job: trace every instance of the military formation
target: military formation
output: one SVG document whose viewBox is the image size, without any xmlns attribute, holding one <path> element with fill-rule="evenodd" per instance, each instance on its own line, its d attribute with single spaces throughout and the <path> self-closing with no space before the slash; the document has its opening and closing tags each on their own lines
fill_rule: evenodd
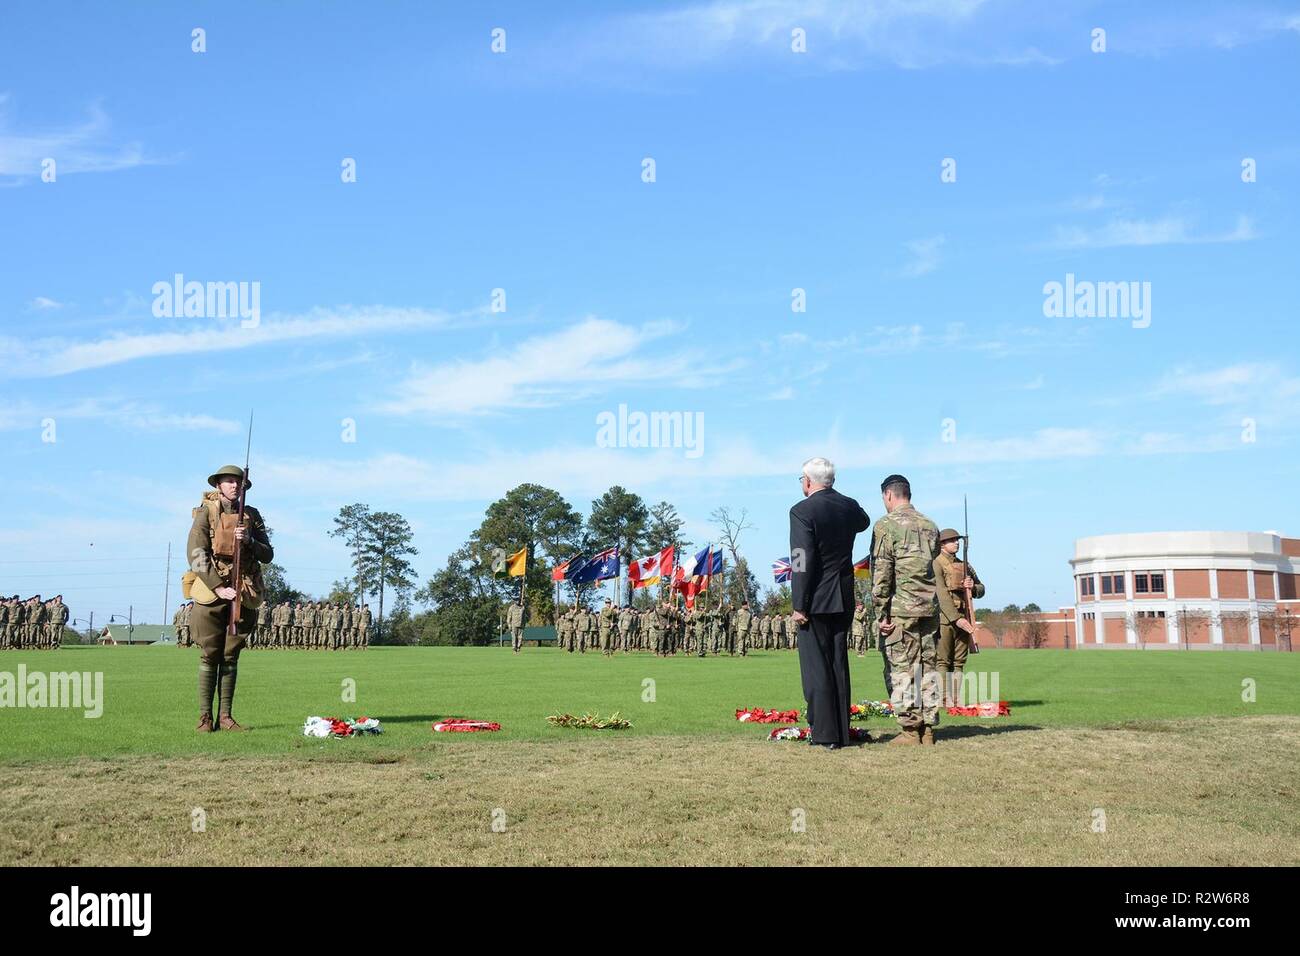
<svg viewBox="0 0 1300 956">
<path fill-rule="evenodd" d="M 739 607 L 728 604 L 682 608 L 669 597 L 651 608 L 616 607 L 608 598 L 598 612 L 579 605 L 565 609 L 556 617 L 557 646 L 569 652 L 599 651 L 607 656 L 617 652 L 648 651 L 660 656 L 671 656 L 680 652 L 688 656 L 726 655 L 745 656 L 749 650 L 797 649 L 798 629 L 791 614 L 754 613 L 747 602 Z"/>
<path fill-rule="evenodd" d="M 355 605 L 319 601 L 315 602 L 283 602 L 273 606 L 262 604 L 256 611 L 256 620 L 248 637 L 246 649 L 315 649 L 330 650 L 363 649 L 368 647 L 372 617 L 368 604 Z M 173 622 L 177 632 L 178 647 L 194 646 L 190 626 L 190 614 L 194 602 L 185 602 L 176 612 Z"/>
<path fill-rule="evenodd" d="M 33 650 L 56 649 L 61 645 L 63 630 L 69 619 L 70 614 L 60 595 L 48 601 L 42 601 L 40 594 L 21 601 L 17 594 L 0 602 L 0 649 L 29 649 Z"/>
</svg>

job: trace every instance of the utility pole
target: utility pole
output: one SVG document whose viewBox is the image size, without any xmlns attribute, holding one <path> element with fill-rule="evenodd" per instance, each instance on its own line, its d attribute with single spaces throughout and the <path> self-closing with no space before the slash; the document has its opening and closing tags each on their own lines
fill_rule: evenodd
<svg viewBox="0 0 1300 956">
<path fill-rule="evenodd" d="M 94 613 L 92 609 L 89 616 L 89 627 L 88 636 L 92 645 L 94 642 L 94 632 L 93 623 Z"/>
<path fill-rule="evenodd" d="M 167 620 L 167 612 L 169 605 L 170 564 L 170 556 L 171 548 L 169 541 L 167 553 L 167 567 L 165 583 L 165 587 L 164 606 L 162 614 L 161 622 L 165 627 Z"/>
</svg>

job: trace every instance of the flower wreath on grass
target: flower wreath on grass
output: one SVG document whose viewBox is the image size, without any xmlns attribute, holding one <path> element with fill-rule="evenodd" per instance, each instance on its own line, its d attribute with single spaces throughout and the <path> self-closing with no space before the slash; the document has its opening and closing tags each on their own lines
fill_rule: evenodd
<svg viewBox="0 0 1300 956">
<path fill-rule="evenodd" d="M 743 722 L 766 723 L 796 723 L 800 718 L 799 710 L 768 710 L 758 707 L 735 710 L 735 720 Z"/>
<path fill-rule="evenodd" d="M 551 715 L 546 718 L 548 722 L 555 726 L 597 730 L 614 729 L 618 730 L 631 728 L 632 724 L 628 719 L 622 718 L 620 712 L 615 712 L 608 718 L 600 718 L 598 714 L 587 713 L 579 717 L 567 713 L 560 715 Z"/>
<path fill-rule="evenodd" d="M 304 736 L 321 738 L 330 737 L 342 738 L 363 736 L 369 734 L 379 734 L 383 732 L 379 719 L 362 716 L 353 718 L 310 716 L 305 721 L 302 732 Z"/>
<path fill-rule="evenodd" d="M 859 721 L 867 720 L 872 717 L 892 718 L 894 714 L 892 703 L 888 701 L 864 701 L 860 704 L 850 704 L 850 720 Z"/>
<path fill-rule="evenodd" d="M 947 715 L 954 716 L 985 717 L 1001 717 L 1010 715 L 1010 707 L 1008 701 L 1001 701 L 995 702 L 990 701 L 971 706 L 955 706 L 947 708 Z"/>
<path fill-rule="evenodd" d="M 786 727 L 784 728 L 774 728 L 769 734 L 767 740 L 772 741 L 795 740 L 807 740 L 811 729 L 807 727 Z M 856 727 L 849 727 L 850 740 L 857 741 L 869 741 L 870 737 L 867 731 Z"/>
<path fill-rule="evenodd" d="M 470 732 L 487 731 L 492 732 L 499 731 L 501 727 L 500 723 L 460 718 L 447 718 L 433 723 L 432 728 L 433 732 Z"/>
</svg>

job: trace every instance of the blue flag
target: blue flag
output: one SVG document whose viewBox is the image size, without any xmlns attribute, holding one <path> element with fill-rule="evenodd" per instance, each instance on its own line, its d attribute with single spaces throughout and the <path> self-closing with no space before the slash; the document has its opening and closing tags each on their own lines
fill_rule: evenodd
<svg viewBox="0 0 1300 956">
<path fill-rule="evenodd" d="M 596 554 L 568 577 L 573 583 L 592 583 L 598 581 L 617 577 L 620 572 L 620 559 L 617 547 L 612 547 Z"/>
</svg>

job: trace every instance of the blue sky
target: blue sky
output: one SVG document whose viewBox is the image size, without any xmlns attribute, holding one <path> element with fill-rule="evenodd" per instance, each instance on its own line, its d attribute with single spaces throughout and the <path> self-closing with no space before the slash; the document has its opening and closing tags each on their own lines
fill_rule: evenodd
<svg viewBox="0 0 1300 956">
<path fill-rule="evenodd" d="M 1121 531 L 1228 529 L 1300 532 L 1296 275 L 1300 5 L 1283 3 L 798 2 L 790 0 L 675 4 L 291 4 L 50 4 L 7 11 L 0 43 L 0 427 L 10 504 L 0 525 L 0 592 L 64 594 L 76 614 L 160 616 L 166 545 L 178 551 L 208 472 L 243 455 L 243 420 L 256 407 L 251 500 L 265 512 L 291 583 L 319 593 L 347 571 L 344 550 L 324 535 L 338 506 L 360 500 L 413 522 L 423 578 L 469 535 L 487 503 L 523 480 L 555 487 L 581 510 L 612 483 L 678 506 L 697 545 L 717 536 L 708 515 L 719 504 L 748 509 L 754 526 L 741 545 L 758 570 L 783 555 L 800 462 L 821 453 L 838 463 L 840 489 L 880 515 L 879 479 L 896 470 L 912 478 L 916 505 L 942 525 L 960 524 L 962 495 L 970 497 L 974 556 L 993 604 L 1072 601 L 1069 561 L 1075 537 Z M 153 285 L 179 274 L 197 281 L 260 283 L 260 325 L 215 317 L 156 318 Z M 619 407 L 704 414 L 702 450 L 599 447 L 596 417 Z M 1150 320 L 1045 316 L 1043 287 L 1070 274 L 1082 281 L 1150 283 Z M 341 182 L 343 159 L 356 159 L 357 182 Z M 205 29 L 207 52 L 191 51 L 193 27 Z M 806 312 L 791 311 L 793 289 L 806 290 Z M 804 30 L 807 53 L 791 51 L 793 29 Z M 505 30 L 505 53 L 491 51 L 493 29 Z"/>
</svg>

